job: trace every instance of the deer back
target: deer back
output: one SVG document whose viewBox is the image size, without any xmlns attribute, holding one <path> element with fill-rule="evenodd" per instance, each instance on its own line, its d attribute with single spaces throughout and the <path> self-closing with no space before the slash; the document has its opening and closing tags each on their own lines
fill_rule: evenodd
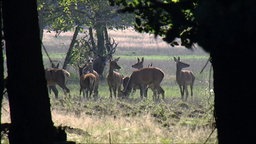
<svg viewBox="0 0 256 144">
<path fill-rule="evenodd" d="M 176 80 L 177 78 L 177 83 L 182 85 L 189 84 L 193 83 L 193 82 L 195 78 L 195 77 L 192 71 L 188 70 L 182 70 L 179 72 L 179 76 L 177 76 Z"/>
<path fill-rule="evenodd" d="M 94 89 L 97 77 L 96 79 L 96 76 L 92 73 L 89 73 L 81 75 L 80 80 L 80 87 L 84 89 L 90 89 L 90 90 Z"/>
<path fill-rule="evenodd" d="M 164 77 L 164 73 L 161 69 L 154 67 L 146 67 L 148 68 L 144 68 L 134 71 L 133 72 L 130 77 L 129 81 L 126 87 L 125 91 L 130 91 L 133 86 L 136 85 L 149 85 L 160 86 L 160 84 L 162 81 Z"/>
<path fill-rule="evenodd" d="M 66 77 L 70 77 L 70 73 L 67 71 L 63 69 L 53 68 L 48 68 L 46 69 L 45 70 L 45 75 L 47 82 L 61 83 L 63 82 L 65 83 L 66 79 L 65 81 Z"/>
</svg>

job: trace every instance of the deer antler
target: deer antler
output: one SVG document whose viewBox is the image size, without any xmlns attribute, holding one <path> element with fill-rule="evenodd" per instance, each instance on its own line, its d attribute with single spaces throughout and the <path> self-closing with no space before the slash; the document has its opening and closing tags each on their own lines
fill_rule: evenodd
<svg viewBox="0 0 256 144">
<path fill-rule="evenodd" d="M 110 39 L 111 38 L 109 38 L 106 43 L 107 51 L 108 49 L 108 54 L 106 55 L 113 55 L 111 54 L 115 53 L 117 45 L 119 44 L 115 42 L 114 38 L 112 38 L 112 44 Z"/>
</svg>

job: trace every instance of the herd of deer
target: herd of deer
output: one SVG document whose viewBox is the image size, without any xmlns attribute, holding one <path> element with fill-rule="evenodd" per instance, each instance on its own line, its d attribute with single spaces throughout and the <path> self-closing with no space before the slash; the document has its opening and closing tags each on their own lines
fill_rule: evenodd
<svg viewBox="0 0 256 144">
<path fill-rule="evenodd" d="M 109 60 L 109 71 L 107 77 L 107 82 L 109 87 L 110 97 L 114 96 L 115 98 L 120 97 L 125 98 L 129 96 L 131 92 L 134 93 L 139 88 L 141 99 L 147 98 L 147 92 L 149 87 L 153 93 L 153 99 L 156 100 L 158 99 L 161 94 L 163 100 L 165 91 L 161 86 L 161 83 L 164 77 L 164 72 L 159 68 L 153 67 L 151 63 L 148 67 L 143 67 L 144 58 L 138 60 L 136 64 L 131 66 L 135 69 L 130 76 L 124 76 L 115 70 L 122 69 L 118 64 L 119 57 L 113 60 Z M 79 70 L 80 82 L 80 96 L 83 91 L 83 98 L 91 99 L 92 94 L 95 99 L 98 95 L 98 89 L 100 81 L 99 75 L 93 68 L 93 59 L 89 58 L 87 62 L 82 66 L 78 65 Z M 179 86 L 182 100 L 187 100 L 189 94 L 188 91 L 188 86 L 190 86 L 191 92 L 191 96 L 193 96 L 193 86 L 195 79 L 195 77 L 192 71 L 183 69 L 190 66 L 190 65 L 183 62 L 179 58 L 173 57 L 176 64 L 176 81 Z M 57 92 L 56 85 L 58 85 L 63 89 L 66 94 L 70 92 L 66 85 L 66 78 L 70 76 L 69 72 L 63 69 L 57 68 L 47 68 L 45 72 L 48 88 L 53 90 L 56 98 L 58 98 L 58 94 Z M 185 92 L 186 94 L 184 98 Z"/>
</svg>

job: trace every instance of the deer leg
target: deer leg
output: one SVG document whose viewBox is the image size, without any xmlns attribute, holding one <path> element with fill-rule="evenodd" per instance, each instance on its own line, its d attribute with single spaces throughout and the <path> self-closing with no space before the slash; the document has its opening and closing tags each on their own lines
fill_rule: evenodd
<svg viewBox="0 0 256 144">
<path fill-rule="evenodd" d="M 51 93 L 51 86 L 48 86 L 48 91 L 50 95 Z"/>
<path fill-rule="evenodd" d="M 80 91 L 79 96 L 81 96 L 82 88 L 80 88 Z"/>
<path fill-rule="evenodd" d="M 121 84 L 118 88 L 118 97 L 121 97 Z"/>
<path fill-rule="evenodd" d="M 191 91 L 191 97 L 193 97 L 193 85 L 191 83 L 190 87 Z"/>
<path fill-rule="evenodd" d="M 112 98 L 112 89 L 113 88 L 109 87 L 110 94 L 110 98 Z"/>
<path fill-rule="evenodd" d="M 116 99 L 116 94 L 117 88 L 115 86 L 113 89 L 114 96 Z"/>
<path fill-rule="evenodd" d="M 96 98 L 98 97 L 98 87 L 95 87 L 93 91 L 95 99 Z"/>
<path fill-rule="evenodd" d="M 144 90 L 143 86 L 140 86 L 140 95 L 141 99 L 143 99 L 144 91 Z"/>
<path fill-rule="evenodd" d="M 131 95 L 133 96 L 135 94 L 136 90 L 134 87 L 132 90 L 132 94 Z"/>
<path fill-rule="evenodd" d="M 82 89 L 83 93 L 83 97 L 85 100 L 85 96 L 86 94 L 85 89 Z"/>
<path fill-rule="evenodd" d="M 189 94 L 188 93 L 188 89 L 186 84 L 184 87 L 186 94 L 186 102 L 187 100 Z"/>
<path fill-rule="evenodd" d="M 181 99 L 183 100 L 184 92 L 184 87 L 180 85 L 179 86 L 179 87 L 181 95 Z"/>
<path fill-rule="evenodd" d="M 85 91 L 85 95 L 87 100 L 89 100 L 88 89 L 87 88 L 83 91 Z"/>
<path fill-rule="evenodd" d="M 93 90 L 90 90 L 89 93 L 90 98 L 91 97 Z"/>
<path fill-rule="evenodd" d="M 165 97 L 164 93 L 165 93 L 162 87 L 160 86 L 158 89 L 158 94 L 160 95 L 161 94 L 162 95 L 162 99 L 166 98 Z"/>
<path fill-rule="evenodd" d="M 145 98 L 147 98 L 148 88 L 149 87 L 146 87 L 144 93 L 145 91 L 144 96 L 145 94 Z"/>
<path fill-rule="evenodd" d="M 58 91 L 56 87 L 57 86 L 50 86 L 50 90 L 51 88 L 54 94 L 56 99 L 58 99 Z"/>
</svg>

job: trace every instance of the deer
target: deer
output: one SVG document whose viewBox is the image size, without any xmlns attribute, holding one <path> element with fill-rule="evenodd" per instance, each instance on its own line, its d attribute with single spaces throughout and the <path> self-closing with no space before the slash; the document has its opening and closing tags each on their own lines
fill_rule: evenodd
<svg viewBox="0 0 256 144">
<path fill-rule="evenodd" d="M 136 86 L 136 87 L 138 86 L 140 90 L 140 96 L 142 100 L 145 96 L 146 94 L 146 90 L 147 86 L 151 88 L 153 92 L 153 97 L 154 101 L 157 97 L 159 100 L 159 91 L 163 90 L 160 85 L 163 79 L 165 74 L 164 73 L 160 68 L 154 67 L 145 67 L 147 68 L 143 68 L 133 71 L 125 88 L 122 92 L 125 97 L 128 97 L 132 89 Z M 164 100 L 164 95 L 162 95 L 163 97 Z"/>
<path fill-rule="evenodd" d="M 99 74 L 93 69 L 93 58 L 89 57 L 85 65 L 84 63 L 84 66 L 80 66 L 78 63 L 79 72 L 79 75 L 81 79 L 81 75 L 82 75 L 90 73 L 94 75 L 96 79 L 95 79 L 93 91 L 94 95 L 93 93 L 94 98 L 97 98 L 98 96 L 98 90 L 100 78 Z"/>
<path fill-rule="evenodd" d="M 111 40 L 110 38 L 106 40 L 106 44 L 105 44 L 107 51 L 107 53 L 103 55 L 102 53 L 96 50 L 96 48 L 89 46 L 90 50 L 91 51 L 92 51 L 94 55 L 93 68 L 99 75 L 102 80 L 103 76 L 103 72 L 107 62 L 111 59 L 112 59 L 112 55 L 115 53 L 116 49 L 116 48 L 118 45 L 118 44 L 113 38 L 111 43 Z"/>
<path fill-rule="evenodd" d="M 80 97 L 81 95 L 82 90 L 83 92 L 83 98 L 85 98 L 85 95 L 87 99 L 90 99 L 93 91 L 94 91 L 97 79 L 97 77 L 92 73 L 88 73 L 82 74 L 84 73 L 80 72 Z"/>
<path fill-rule="evenodd" d="M 181 61 L 180 58 L 181 57 L 174 57 L 174 60 L 176 64 L 176 81 L 179 87 L 181 95 L 181 99 L 186 101 L 188 97 L 189 94 L 188 89 L 188 84 L 190 87 L 191 93 L 191 97 L 193 97 L 193 87 L 195 79 L 195 77 L 192 71 L 190 70 L 182 69 L 187 67 L 191 66 L 190 65 Z M 184 92 L 186 92 L 186 96 L 184 99 Z"/>
<path fill-rule="evenodd" d="M 137 58 L 138 62 L 137 60 L 137 63 L 133 64 L 132 67 L 136 69 L 140 69 L 143 68 L 144 57 L 142 57 L 141 61 L 140 58 Z M 127 76 L 123 78 L 123 88 L 125 88 L 129 80 L 129 76 Z M 133 93 L 137 90 L 135 89 L 139 89 L 140 88 L 135 86 L 133 89 Z"/>
<path fill-rule="evenodd" d="M 109 87 L 110 97 L 111 99 L 112 97 L 112 93 L 114 93 L 114 97 L 120 96 L 121 88 L 123 79 L 123 75 L 122 75 L 119 73 L 113 70 L 117 70 L 116 69 L 118 70 L 122 68 L 117 64 L 117 61 L 121 58 L 119 57 L 113 60 L 110 59 L 109 62 L 109 71 L 107 77 L 107 82 Z"/>
<path fill-rule="evenodd" d="M 67 70 L 58 68 L 46 68 L 45 71 L 45 76 L 49 90 L 52 89 L 55 95 L 55 98 L 58 99 L 58 91 L 56 87 L 56 85 L 59 85 L 63 90 L 65 94 L 65 96 L 68 92 L 70 95 L 70 91 L 67 87 L 66 84 L 66 80 L 69 76 L 70 78 L 70 74 Z"/>
<path fill-rule="evenodd" d="M 140 69 L 144 67 L 144 57 L 142 57 L 140 61 L 140 58 L 137 58 L 137 63 L 133 64 L 132 67 L 136 69 Z M 160 87 L 158 90 L 158 94 L 161 94 L 164 99 L 164 92 L 165 92 L 161 86 Z M 126 86 L 129 78 L 127 75 L 127 77 L 125 77 L 124 81 L 123 79 L 124 86 Z M 150 84 L 149 86 L 146 86 L 145 91 L 145 97 L 147 97 L 147 89 L 150 88 Z M 133 89 L 133 93 L 137 90 L 135 89 L 140 89 L 138 85 L 137 87 L 136 84 Z M 149 67 L 153 67 L 152 64 L 152 63 L 147 66 Z M 153 90 L 152 87 L 151 89 Z"/>
</svg>

